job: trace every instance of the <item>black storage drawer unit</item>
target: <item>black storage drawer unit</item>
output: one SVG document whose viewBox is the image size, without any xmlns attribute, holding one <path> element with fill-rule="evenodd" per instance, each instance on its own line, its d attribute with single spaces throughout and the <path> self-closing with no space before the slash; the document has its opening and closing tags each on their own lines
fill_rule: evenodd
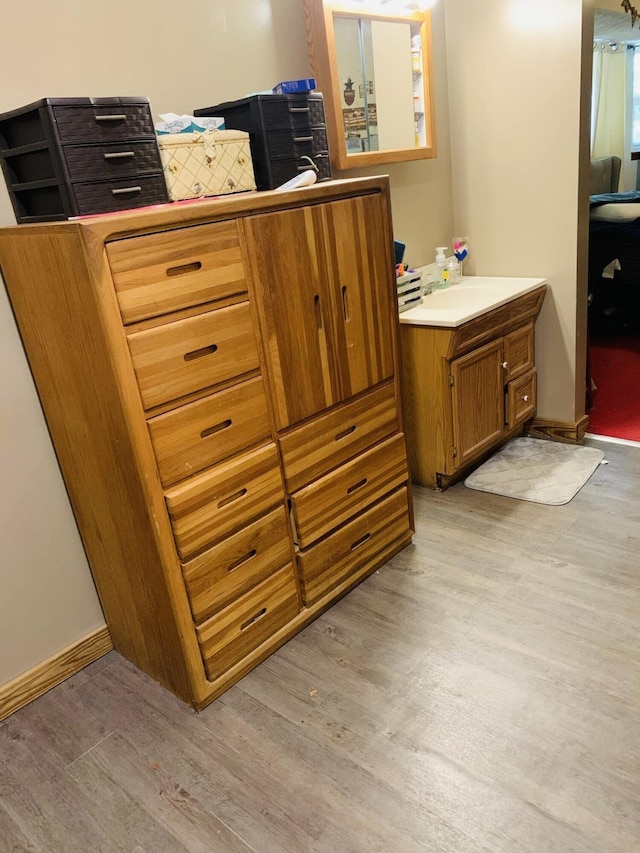
<svg viewBox="0 0 640 853">
<path fill-rule="evenodd" d="M 0 115 L 0 162 L 18 223 L 66 219 L 73 216 L 115 211 L 167 202 L 168 198 L 149 102 L 145 97 L 117 98 L 47 98 Z"/>
<path fill-rule="evenodd" d="M 287 95 L 263 94 L 251 96 L 240 100 L 194 110 L 194 116 L 223 116 L 227 128 L 248 132 L 257 188 L 263 190 L 273 189 L 307 169 L 316 169 L 318 181 L 331 179 L 331 167 L 329 157 L 323 99 L 322 93 L 310 92 Z"/>
</svg>

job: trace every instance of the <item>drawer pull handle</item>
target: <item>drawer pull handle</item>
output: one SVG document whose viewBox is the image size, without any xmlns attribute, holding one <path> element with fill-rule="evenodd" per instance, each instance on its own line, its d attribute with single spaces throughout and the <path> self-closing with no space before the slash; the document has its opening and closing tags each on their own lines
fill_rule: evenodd
<svg viewBox="0 0 640 853">
<path fill-rule="evenodd" d="M 528 402 L 529 400 L 529 395 L 524 395 L 522 399 L 523 399 L 524 402 Z"/>
<path fill-rule="evenodd" d="M 368 482 L 368 478 L 363 478 L 363 479 L 354 484 L 347 489 L 347 494 L 351 494 L 353 493 L 362 487 Z"/>
<path fill-rule="evenodd" d="M 302 108 L 303 107 L 296 108 L 291 106 L 290 111 L 292 113 L 309 113 L 310 111 L 310 107 Z"/>
<path fill-rule="evenodd" d="M 250 626 L 256 622 L 266 614 L 268 608 L 262 608 L 259 612 L 245 622 L 241 626 L 241 631 L 243 631 Z"/>
<path fill-rule="evenodd" d="M 202 264 L 199 260 L 194 262 L 188 263 L 168 268 L 166 271 L 166 276 L 175 276 L 197 271 L 202 268 Z"/>
<path fill-rule="evenodd" d="M 351 546 L 351 551 L 355 550 L 366 542 L 371 539 L 371 533 L 368 533 L 363 536 L 354 542 Z"/>
<path fill-rule="evenodd" d="M 103 156 L 105 160 L 111 160 L 120 159 L 131 158 L 135 156 L 133 151 L 128 151 L 124 152 L 120 152 L 104 153 Z"/>
<path fill-rule="evenodd" d="M 501 365 L 503 369 L 507 369 L 508 367 L 508 363 L 509 362 L 505 361 L 501 363 Z"/>
<path fill-rule="evenodd" d="M 213 426 L 207 428 L 200 433 L 201 438 L 205 438 L 214 434 L 222 431 L 230 427 L 232 423 L 232 419 L 228 419 L 224 421 Z"/>
<path fill-rule="evenodd" d="M 256 556 L 257 552 L 256 549 L 251 549 L 248 553 L 243 556 L 230 565 L 228 567 L 228 572 L 230 573 L 246 563 Z"/>
<path fill-rule="evenodd" d="M 356 431 L 357 426 L 354 424 L 339 433 L 335 435 L 335 440 L 338 441 L 342 440 L 352 434 Z"/>
<path fill-rule="evenodd" d="M 299 137 L 294 137 L 294 143 L 314 141 L 313 140 L 313 136 L 303 136 Z"/>
<path fill-rule="evenodd" d="M 93 116 L 97 122 L 122 121 L 127 119 L 126 114 L 109 114 L 105 115 L 99 115 Z"/>
<path fill-rule="evenodd" d="M 244 488 L 220 500 L 217 505 L 219 509 L 223 508 L 247 495 L 247 490 L 248 489 Z"/>
<path fill-rule="evenodd" d="M 322 329 L 323 325 L 322 318 L 322 312 L 320 303 L 320 299 L 319 295 L 314 295 L 314 307 L 316 320 L 316 324 L 318 329 Z"/>
<path fill-rule="evenodd" d="M 185 361 L 189 361 L 197 359 L 216 352 L 219 346 L 212 344 L 187 353 L 183 356 Z"/>
<path fill-rule="evenodd" d="M 112 189 L 112 194 L 115 195 L 125 194 L 139 192 L 143 191 L 141 186 L 131 186 L 131 187 Z"/>
</svg>

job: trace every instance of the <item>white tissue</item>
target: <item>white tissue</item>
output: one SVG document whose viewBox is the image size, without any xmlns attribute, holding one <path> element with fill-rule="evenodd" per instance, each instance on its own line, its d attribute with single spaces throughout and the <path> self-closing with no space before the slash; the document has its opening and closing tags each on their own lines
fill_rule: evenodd
<svg viewBox="0 0 640 853">
<path fill-rule="evenodd" d="M 616 270 L 621 270 L 621 266 L 619 260 L 616 258 L 605 267 L 602 272 L 602 278 L 609 279 L 613 279 Z"/>
<path fill-rule="evenodd" d="M 155 124 L 155 129 L 158 134 L 196 132 L 201 132 L 217 130 L 221 130 L 225 128 L 225 121 L 223 117 L 196 117 L 188 115 L 180 115 L 172 113 L 160 114 L 162 121 Z"/>
</svg>

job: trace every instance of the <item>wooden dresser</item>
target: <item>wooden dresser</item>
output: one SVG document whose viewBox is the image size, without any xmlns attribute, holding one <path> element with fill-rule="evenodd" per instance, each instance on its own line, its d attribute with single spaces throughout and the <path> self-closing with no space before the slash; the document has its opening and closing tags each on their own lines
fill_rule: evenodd
<svg viewBox="0 0 640 853">
<path fill-rule="evenodd" d="M 52 224 L 26 225 L 0 230 L 0 263 L 115 648 L 149 675 L 195 707 L 201 709 L 367 575 L 411 541 L 413 522 L 398 378 L 398 334 L 388 182 L 384 177 L 330 183 L 283 193 L 253 193 Z"/>
</svg>

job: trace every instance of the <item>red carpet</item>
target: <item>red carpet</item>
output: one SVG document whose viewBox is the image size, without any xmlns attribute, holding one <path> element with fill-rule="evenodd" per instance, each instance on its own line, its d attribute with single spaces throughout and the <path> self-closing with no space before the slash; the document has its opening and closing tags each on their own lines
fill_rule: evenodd
<svg viewBox="0 0 640 853">
<path fill-rule="evenodd" d="M 592 394 L 592 408 L 588 410 L 590 421 L 589 432 L 593 434 L 640 441 L 640 338 L 618 337 L 593 337 L 590 343 L 590 372 L 597 389 Z"/>
</svg>

